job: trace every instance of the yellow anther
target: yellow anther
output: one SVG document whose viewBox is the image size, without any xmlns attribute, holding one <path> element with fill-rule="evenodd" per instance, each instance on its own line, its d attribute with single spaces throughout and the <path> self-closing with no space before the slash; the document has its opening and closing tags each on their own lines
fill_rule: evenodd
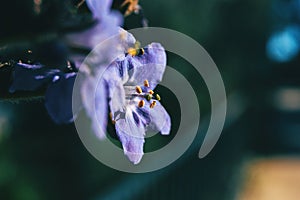
<svg viewBox="0 0 300 200">
<path fill-rule="evenodd" d="M 136 41 L 138 42 L 135 42 L 134 47 L 132 47 L 128 48 L 127 53 L 134 57 L 135 56 L 139 56 L 144 54 L 145 52 L 145 51 L 142 47 L 141 49 L 141 45 L 140 42 Z"/>
<path fill-rule="evenodd" d="M 143 93 L 142 92 L 142 90 L 140 86 L 136 86 L 136 92 L 139 94 Z"/>
<path fill-rule="evenodd" d="M 149 87 L 150 86 L 148 80 L 145 80 L 144 82 L 144 86 L 147 87 Z"/>
<path fill-rule="evenodd" d="M 156 94 L 156 98 L 159 102 L 161 99 L 160 95 Z"/>
<path fill-rule="evenodd" d="M 155 91 L 151 90 L 150 89 L 149 94 L 153 95 L 155 93 L 153 92 Z"/>
<path fill-rule="evenodd" d="M 127 52 L 129 54 L 132 56 L 134 56 L 138 55 L 138 50 L 134 48 L 130 47 Z"/>
<path fill-rule="evenodd" d="M 149 95 L 146 95 L 146 98 L 149 102 L 152 98 L 152 95 L 151 94 L 147 94 Z"/>
<path fill-rule="evenodd" d="M 145 103 L 144 99 L 143 101 L 142 99 L 140 102 L 139 100 L 138 107 L 142 108 L 143 106 L 144 108 Z"/>
<path fill-rule="evenodd" d="M 156 103 L 156 101 L 153 101 L 150 105 L 150 107 L 151 109 L 155 107 Z"/>
</svg>

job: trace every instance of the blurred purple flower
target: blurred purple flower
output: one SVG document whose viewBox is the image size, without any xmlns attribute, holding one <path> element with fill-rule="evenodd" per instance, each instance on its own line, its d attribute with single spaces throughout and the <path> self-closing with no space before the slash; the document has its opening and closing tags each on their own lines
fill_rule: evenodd
<svg viewBox="0 0 300 200">
<path fill-rule="evenodd" d="M 43 86 L 47 88 L 45 96 L 45 105 L 52 119 L 57 123 L 67 123 L 73 121 L 72 106 L 72 94 L 76 73 L 64 73 L 58 69 L 51 69 L 39 64 L 29 64 L 17 63 L 15 66 L 13 81 L 10 90 L 12 93 L 18 90 L 29 91 L 35 91 Z M 88 6 L 91 11 L 96 22 L 96 24 L 92 27 L 79 33 L 68 34 L 66 38 L 69 44 L 85 48 L 92 49 L 100 43 L 119 32 L 119 27 L 122 23 L 122 14 L 110 10 L 112 2 L 111 0 L 86 0 Z M 81 65 L 85 57 L 81 55 L 70 55 L 70 59 L 73 60 L 77 68 Z M 78 104 L 78 110 L 82 107 Z M 108 48 L 106 45 L 104 48 Z"/>
<path fill-rule="evenodd" d="M 13 82 L 10 88 L 10 92 L 12 93 L 18 90 L 29 91 L 34 91 L 38 89 L 45 84 L 53 79 L 54 79 L 55 75 L 60 74 L 60 70 L 58 69 L 51 69 L 47 68 L 42 65 L 38 64 L 32 64 L 16 63 L 14 69 L 13 78 Z"/>
<path fill-rule="evenodd" d="M 143 148 L 145 133 L 148 130 L 160 131 L 164 135 L 170 134 L 171 121 L 167 112 L 159 102 L 160 98 L 158 94 L 154 94 L 153 90 L 162 79 L 166 64 L 166 56 L 164 48 L 159 43 L 153 43 L 147 46 L 143 49 L 137 49 L 125 47 L 126 42 L 123 41 L 123 49 L 130 49 L 134 52 L 121 55 L 115 55 L 116 60 L 106 68 L 102 61 L 99 65 L 88 70 L 84 69 L 83 71 L 88 71 L 90 70 L 97 71 L 96 76 L 88 76 L 83 82 L 81 91 L 83 104 L 86 109 L 88 115 L 92 120 L 94 131 L 100 139 L 105 137 L 108 116 L 109 114 L 112 121 L 115 126 L 116 132 L 122 144 L 125 155 L 135 164 L 139 163 L 143 155 Z M 134 44 L 135 40 L 131 34 L 122 32 L 127 36 L 122 38 L 129 44 Z M 90 95 L 91 91 L 94 91 L 96 105 L 93 105 L 93 100 Z M 108 107 L 110 113 L 108 114 Z"/>
<path fill-rule="evenodd" d="M 77 72 L 65 73 L 58 69 L 49 68 L 38 64 L 27 64 L 17 63 L 15 67 L 13 83 L 9 91 L 14 92 L 18 90 L 33 91 L 46 86 L 45 105 L 49 114 L 56 123 L 65 123 L 72 122 L 81 108 L 84 108 L 88 116 L 91 120 L 93 130 L 97 136 L 101 139 L 105 138 L 106 129 L 108 121 L 108 116 L 110 116 L 124 150 L 125 155 L 135 164 L 139 163 L 142 158 L 145 132 L 149 130 L 159 131 L 161 134 L 166 135 L 170 133 L 171 121 L 167 112 L 159 102 L 160 96 L 153 91 L 156 86 L 162 79 L 166 66 L 166 56 L 164 48 L 159 43 L 153 43 L 147 46 L 143 50 L 139 48 L 135 39 L 132 35 L 119 27 L 122 22 L 122 18 L 121 14 L 110 11 L 112 0 L 87 0 L 87 4 L 97 22 L 92 28 L 79 33 L 70 34 L 66 36 L 67 41 L 72 45 L 78 46 L 83 48 L 94 49 L 90 54 L 87 61 L 83 62 L 83 56 L 74 55 L 72 61 L 76 63 L 76 67 L 79 68 L 79 73 L 84 74 L 80 78 L 81 87 L 79 92 L 80 98 L 73 100 L 73 88 Z M 79 104 L 74 106 L 72 111 L 72 103 Z"/>
<path fill-rule="evenodd" d="M 72 112 L 72 98 L 73 88 L 76 76 L 76 75 L 75 71 L 71 73 L 63 74 L 59 76 L 56 76 L 54 80 L 52 80 L 52 83 L 48 85 L 45 96 L 45 105 L 47 110 L 53 121 L 59 124 L 62 123 L 69 123 L 73 122 L 76 117 L 76 113 L 78 113 L 78 112 L 82 107 L 81 105 L 77 105 L 78 110 L 77 111 L 77 112 Z"/>
<path fill-rule="evenodd" d="M 45 105 L 51 118 L 57 123 L 67 123 L 73 121 L 72 104 L 72 92 L 75 79 L 77 73 L 63 73 L 61 70 L 48 68 L 42 65 L 36 64 L 32 64 L 17 63 L 14 68 L 13 77 L 13 81 L 10 90 L 11 94 L 16 91 L 34 91 L 46 86 Z"/>
<path fill-rule="evenodd" d="M 118 33 L 119 27 L 123 22 L 123 16 L 119 12 L 111 10 L 112 0 L 86 0 L 87 5 L 91 11 L 95 20 L 96 20 L 96 24 L 92 27 L 86 30 L 80 32 L 69 34 L 66 37 L 67 41 L 71 44 L 75 46 L 84 47 L 91 50 L 97 45 L 112 36 Z"/>
</svg>

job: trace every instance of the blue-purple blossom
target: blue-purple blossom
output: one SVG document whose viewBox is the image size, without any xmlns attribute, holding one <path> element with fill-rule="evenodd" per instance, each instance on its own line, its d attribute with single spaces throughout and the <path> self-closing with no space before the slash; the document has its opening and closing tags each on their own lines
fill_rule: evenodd
<svg viewBox="0 0 300 200">
<path fill-rule="evenodd" d="M 38 64 L 32 64 L 16 63 L 14 67 L 13 77 L 13 81 L 9 91 L 12 93 L 18 91 L 34 91 L 46 87 L 45 100 L 45 105 L 51 118 L 57 123 L 65 123 L 72 122 L 74 117 L 72 111 L 72 95 L 73 87 L 76 75 L 76 72 L 65 73 L 58 69 L 52 69 L 42 65 Z"/>
<path fill-rule="evenodd" d="M 125 56 L 124 52 L 126 52 L 129 47 L 134 45 L 136 41 L 134 37 L 123 29 L 119 27 L 117 35 L 111 36 L 111 38 L 100 43 L 90 54 L 84 63 L 80 66 L 79 71 L 84 76 L 78 76 L 83 79 L 80 81 L 81 87 L 80 91 L 81 95 L 81 101 L 89 118 L 91 119 L 94 132 L 98 138 L 103 139 L 105 138 L 107 123 L 108 110 L 107 101 L 108 96 L 105 87 L 104 79 L 99 80 L 107 67 L 111 62 L 117 58 L 120 60 L 124 60 Z M 96 105 L 92 102 L 96 101 L 98 103 Z M 107 78 L 113 78 L 112 76 Z"/>
<path fill-rule="evenodd" d="M 28 91 L 34 91 L 42 87 L 47 87 L 45 97 L 45 105 L 52 119 L 57 123 L 65 123 L 72 122 L 75 116 L 72 113 L 72 94 L 76 73 L 70 73 L 64 74 L 60 69 L 52 69 L 39 64 L 29 64 L 17 63 L 15 66 L 13 82 L 9 92 L 14 92 L 19 90 Z M 119 27 L 122 23 L 122 18 L 121 14 L 115 11 L 111 11 L 112 0 L 86 0 L 88 6 L 92 13 L 96 23 L 93 27 L 78 33 L 67 34 L 66 39 L 70 44 L 83 48 L 93 49 L 97 45 L 113 35 L 117 34 L 119 31 Z M 84 57 L 81 55 L 70 55 L 70 59 L 74 61 L 76 67 L 79 67 L 83 61 Z M 82 106 L 78 105 L 78 111 Z"/>
<path fill-rule="evenodd" d="M 97 45 L 105 40 L 110 37 L 118 33 L 119 27 L 123 22 L 123 18 L 120 12 L 111 10 L 112 0 L 86 0 L 87 5 L 91 11 L 96 22 L 94 26 L 86 30 L 80 32 L 69 34 L 66 37 L 67 41 L 73 45 L 87 48 L 91 50 Z"/>
<path fill-rule="evenodd" d="M 34 64 L 16 63 L 14 67 L 13 80 L 13 82 L 10 88 L 10 92 L 12 93 L 18 90 L 29 91 L 34 91 L 38 89 L 53 79 L 56 75 L 60 73 L 60 69 L 51 69 L 47 68 L 40 64 Z"/>
<path fill-rule="evenodd" d="M 156 86 L 162 79 L 166 64 L 166 56 L 163 47 L 157 43 L 152 43 L 144 48 L 144 52 L 143 55 L 133 56 L 128 54 L 124 60 L 115 62 L 110 67 L 116 69 L 111 71 L 103 78 L 107 78 L 107 84 L 109 99 L 109 107 L 112 115 L 112 119 L 115 124 L 116 132 L 122 144 L 125 155 L 135 164 L 139 163 L 143 154 L 143 148 L 145 133 L 148 128 L 161 132 L 161 134 L 166 135 L 170 133 L 170 128 L 171 124 L 169 115 L 159 101 L 160 97 L 155 98 L 154 90 Z"/>
<path fill-rule="evenodd" d="M 74 72 L 70 73 L 64 74 L 60 76 L 56 76 L 52 83 L 48 85 L 45 95 L 45 105 L 49 114 L 53 120 L 57 123 L 69 123 L 73 122 L 74 118 L 76 118 L 76 114 L 74 117 L 72 110 L 72 98 L 73 88 L 76 76 L 76 72 Z M 78 111 L 73 113 L 75 113 L 75 114 L 80 110 L 82 106 L 81 105 L 77 105 Z"/>
<path fill-rule="evenodd" d="M 170 133 L 171 121 L 169 115 L 159 101 L 161 97 L 153 92 L 154 89 L 162 79 L 166 64 L 166 56 L 164 48 L 159 43 L 153 43 L 142 49 L 136 49 L 136 53 L 129 53 L 125 54 L 126 50 L 130 49 L 130 46 L 134 46 L 135 40 L 132 35 L 122 29 L 119 36 L 116 40 L 121 38 L 124 42 L 119 42 L 119 46 L 115 46 L 112 50 L 123 49 L 121 55 L 114 55 L 116 59 L 107 67 L 107 63 L 101 59 L 108 61 L 109 59 L 102 58 L 106 55 L 111 59 L 113 55 L 108 55 L 104 50 L 101 57 L 99 53 L 99 61 L 94 55 L 94 61 L 87 60 L 80 70 L 88 74 L 82 84 L 82 101 L 89 117 L 91 118 L 95 134 L 101 139 L 105 137 L 108 115 L 115 126 L 116 132 L 123 147 L 124 152 L 131 162 L 135 164 L 139 163 L 143 155 L 143 149 L 145 134 L 147 130 L 153 130 L 161 132 L 161 134 L 166 135 Z M 95 49 L 96 55 L 101 51 Z M 89 95 L 92 92 L 94 96 Z M 99 45 L 100 50 L 102 45 Z"/>
<path fill-rule="evenodd" d="M 65 123 L 72 122 L 81 108 L 84 108 L 87 114 L 91 119 L 93 131 L 101 139 L 105 138 L 107 124 L 109 116 L 111 121 L 115 126 L 116 132 L 123 147 L 125 155 L 135 164 L 139 163 L 142 158 L 146 131 L 151 130 L 158 131 L 165 135 L 170 134 L 171 122 L 170 117 L 159 101 L 161 97 L 153 91 L 157 85 L 162 79 L 166 64 L 166 56 L 164 48 L 159 43 L 153 43 L 142 49 L 139 48 L 135 39 L 132 35 L 119 27 L 122 21 L 121 14 L 110 12 L 111 0 L 95 1 L 97 0 L 87 0 L 87 4 L 97 22 L 95 26 L 82 32 L 67 35 L 66 38 L 72 45 L 77 45 L 84 48 L 94 49 L 89 56 L 89 59 L 82 64 L 83 58 L 79 56 L 73 56 L 76 67 L 80 67 L 80 73 L 84 74 L 81 84 L 79 100 L 72 101 L 73 93 L 73 89 L 76 73 L 64 73 L 59 69 L 54 69 L 38 64 L 29 64 L 17 63 L 15 67 L 13 83 L 10 89 L 11 93 L 19 90 L 34 91 L 43 87 L 46 87 L 45 100 L 45 105 L 52 119 L 57 123 Z M 76 110 L 72 112 L 72 103 L 76 103 L 79 105 L 73 106 Z"/>
</svg>

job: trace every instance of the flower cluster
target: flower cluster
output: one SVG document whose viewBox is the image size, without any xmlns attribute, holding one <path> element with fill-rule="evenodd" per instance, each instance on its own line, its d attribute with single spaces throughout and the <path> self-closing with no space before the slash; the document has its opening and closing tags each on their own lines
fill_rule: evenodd
<svg viewBox="0 0 300 200">
<path fill-rule="evenodd" d="M 96 24 L 92 27 L 84 31 L 66 35 L 65 40 L 70 44 L 92 50 L 90 59 L 80 55 L 70 55 L 70 59 L 75 63 L 76 70 L 66 72 L 58 68 L 45 66 L 41 63 L 32 63 L 28 64 L 20 62 L 15 64 L 13 79 L 10 92 L 21 90 L 28 91 L 34 91 L 43 87 L 46 88 L 45 105 L 51 118 L 57 123 L 71 123 L 76 117 L 76 113 L 83 109 L 91 120 L 94 133 L 101 139 L 106 138 L 106 128 L 109 119 L 114 124 L 117 135 L 123 147 L 124 153 L 132 163 L 137 164 L 142 160 L 146 130 L 160 131 L 164 136 L 170 133 L 171 123 L 170 117 L 160 102 L 161 96 L 153 91 L 162 78 L 166 65 L 166 54 L 164 49 L 159 43 L 153 43 L 142 48 L 132 35 L 120 27 L 123 19 L 121 14 L 115 11 L 111 11 L 111 0 L 86 0 L 87 5 L 93 14 Z M 79 101 L 72 101 L 74 83 L 78 73 L 83 73 L 81 84 Z M 140 9 L 136 1 L 126 1 L 120 6 L 127 5 L 125 16 Z M 72 102 L 78 102 L 78 105 L 74 106 L 77 110 L 72 110 Z M 95 106 L 92 102 L 97 102 Z"/>
</svg>

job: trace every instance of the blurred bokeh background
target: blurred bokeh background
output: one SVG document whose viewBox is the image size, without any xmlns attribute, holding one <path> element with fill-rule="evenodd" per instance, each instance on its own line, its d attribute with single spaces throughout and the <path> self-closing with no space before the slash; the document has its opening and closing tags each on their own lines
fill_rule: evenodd
<svg viewBox="0 0 300 200">
<path fill-rule="evenodd" d="M 8 200 L 71 199 L 95 200 L 100 199 L 191 199 L 214 200 L 300 200 L 300 75 L 300 0 L 201 0 L 197 1 L 169 0 L 141 0 L 140 2 L 150 26 L 169 28 L 184 33 L 199 42 L 211 56 L 217 65 L 223 78 L 228 97 L 228 112 L 225 126 L 220 139 L 211 153 L 201 160 L 197 155 L 209 123 L 210 111 L 210 98 L 204 82 L 200 75 L 196 73 L 192 66 L 179 56 L 168 53 L 168 64 L 182 73 L 192 84 L 200 103 L 201 119 L 199 132 L 193 144 L 181 158 L 167 167 L 158 171 L 142 174 L 130 174 L 114 170 L 102 164 L 87 151 L 81 142 L 73 125 L 57 125 L 52 122 L 45 109 L 42 98 L 27 100 L 0 100 L 0 199 Z M 2 47 L 7 42 L 22 40 L 51 33 L 63 25 L 62 31 L 70 31 L 78 24 L 88 23 L 89 18 L 85 16 L 77 19 L 71 17 L 68 23 L 59 21 L 60 17 L 66 15 L 66 4 L 58 0 L 43 0 L 46 6 L 39 18 L 32 14 L 32 0 L 23 1 L 1 1 L 0 11 L 0 43 Z M 163 102 L 172 117 L 174 129 L 178 126 L 180 116 L 174 108 L 177 104 L 170 100 L 174 97 L 166 91 Z M 146 150 L 153 149 L 153 146 L 168 142 L 172 137 L 158 137 L 153 141 L 146 142 Z M 130 15 L 125 22 L 125 27 L 130 28 L 139 27 L 140 16 Z M 43 54 L 42 47 L 40 56 L 47 62 L 53 60 L 51 51 Z M 10 52 L 9 55 L 20 56 L 19 52 Z M 5 72 L 0 68 L 3 81 Z M 161 95 L 165 88 L 159 88 Z M 0 90 L 4 94 L 4 86 Z M 0 54 L 0 59 L 6 57 Z"/>
</svg>

